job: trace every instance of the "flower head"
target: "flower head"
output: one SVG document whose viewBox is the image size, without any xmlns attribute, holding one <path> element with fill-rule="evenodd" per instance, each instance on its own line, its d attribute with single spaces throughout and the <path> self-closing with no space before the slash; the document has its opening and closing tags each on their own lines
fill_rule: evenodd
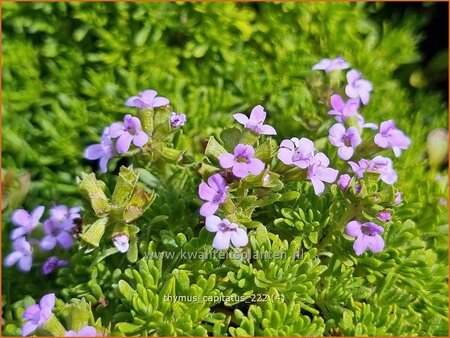
<svg viewBox="0 0 450 338">
<path fill-rule="evenodd" d="M 54 293 L 43 296 L 40 301 L 39 304 L 35 304 L 28 306 L 23 314 L 23 317 L 26 321 L 22 328 L 22 336 L 26 336 L 33 332 L 47 322 L 51 315 L 52 315 L 52 311 L 55 304 L 56 298 Z"/>
<path fill-rule="evenodd" d="M 329 115 L 335 116 L 337 122 L 343 123 L 350 117 L 359 115 L 358 110 L 361 102 L 357 99 L 350 99 L 344 102 L 341 96 L 337 94 L 331 95 L 330 103 L 333 109 L 328 112 Z"/>
<path fill-rule="evenodd" d="M 381 252 L 384 247 L 384 239 L 380 236 L 384 231 L 384 229 L 376 224 L 371 222 L 361 223 L 357 221 L 350 221 L 346 226 L 346 234 L 357 239 L 354 242 L 353 248 L 358 256 L 360 255 L 368 249 L 375 253 Z"/>
<path fill-rule="evenodd" d="M 289 165 L 294 165 L 300 168 L 305 169 L 310 165 L 311 161 L 314 157 L 314 153 L 315 149 L 314 144 L 310 139 L 304 138 L 299 139 L 297 138 L 293 138 L 289 140 L 283 140 L 280 145 L 278 153 L 278 157 L 284 164 Z"/>
<path fill-rule="evenodd" d="M 56 268 L 63 267 L 68 265 L 68 261 L 63 259 L 59 259 L 59 258 L 55 256 L 51 256 L 43 263 L 42 268 L 42 274 L 47 275 L 54 271 Z"/>
<path fill-rule="evenodd" d="M 130 107 L 135 107 L 140 109 L 144 109 L 151 108 L 151 109 L 164 106 L 169 104 L 169 100 L 166 98 L 157 96 L 157 91 L 153 90 L 145 90 L 137 96 L 133 96 L 128 99 L 125 104 Z"/>
<path fill-rule="evenodd" d="M 392 120 L 388 120 L 381 123 L 379 133 L 375 135 L 374 140 L 375 144 L 382 148 L 392 148 L 396 157 L 399 157 L 401 154 L 401 150 L 407 149 L 411 143 L 411 141 L 400 129 L 396 128 L 395 124 Z"/>
<path fill-rule="evenodd" d="M 250 174 L 257 175 L 261 173 L 264 169 L 264 163 L 260 160 L 254 157 L 254 148 L 250 145 L 238 144 L 234 149 L 234 154 L 227 153 L 220 156 L 219 161 L 222 168 L 227 169 L 231 168 L 234 175 L 239 178 L 244 178 Z"/>
<path fill-rule="evenodd" d="M 227 191 L 229 188 L 226 184 L 225 179 L 219 174 L 214 174 L 208 178 L 208 183 L 202 182 L 199 186 L 199 196 L 202 200 L 206 201 L 200 209 L 200 214 L 205 217 L 209 216 L 214 214 L 220 205 L 226 201 L 227 197 Z"/>
<path fill-rule="evenodd" d="M 132 141 L 135 146 L 140 147 L 144 146 L 148 141 L 149 137 L 146 133 L 142 131 L 140 119 L 129 114 L 124 117 L 124 122 L 119 122 L 113 123 L 110 127 L 110 134 L 111 138 L 118 138 L 116 145 L 116 148 L 119 153 L 124 154 L 128 151 Z"/>
<path fill-rule="evenodd" d="M 345 89 L 346 94 L 351 98 L 359 98 L 364 105 L 367 105 L 370 99 L 370 93 L 373 89 L 372 83 L 362 78 L 362 74 L 358 71 L 352 68 L 346 75 L 348 83 Z"/>
<path fill-rule="evenodd" d="M 397 175 L 394 169 L 393 168 L 392 160 L 389 158 L 381 156 L 376 156 L 370 163 L 368 170 L 368 171 L 375 172 L 380 174 L 380 179 L 386 183 L 388 184 L 392 184 L 396 182 L 397 180 Z"/>
<path fill-rule="evenodd" d="M 384 211 L 380 211 L 377 216 L 380 220 L 387 222 L 390 221 L 391 217 L 391 213 L 389 211 L 383 210 Z"/>
<path fill-rule="evenodd" d="M 50 251 L 58 244 L 65 249 L 69 249 L 73 244 L 72 229 L 74 226 L 72 219 L 67 219 L 63 221 L 58 221 L 54 219 L 50 218 L 43 223 L 43 229 L 46 234 L 40 243 L 40 248 L 45 251 Z"/>
<path fill-rule="evenodd" d="M 42 206 L 37 206 L 31 213 L 31 214 L 27 211 L 23 209 L 18 209 L 13 212 L 11 216 L 11 222 L 17 227 L 11 232 L 10 239 L 14 240 L 31 232 L 35 229 L 39 222 L 44 212 L 45 208 Z"/>
<path fill-rule="evenodd" d="M 115 246 L 118 250 L 119 252 L 124 253 L 128 251 L 129 247 L 129 237 L 127 234 L 123 233 L 120 233 L 113 235 L 112 240 Z"/>
<path fill-rule="evenodd" d="M 32 260 L 32 248 L 30 243 L 24 237 L 20 237 L 13 241 L 13 251 L 5 257 L 5 266 L 9 267 L 17 263 L 18 263 L 18 269 L 24 272 L 27 272 L 31 270 Z"/>
<path fill-rule="evenodd" d="M 234 114 L 233 116 L 235 120 L 244 125 L 246 128 L 251 130 L 258 134 L 269 135 L 276 135 L 276 131 L 271 125 L 263 124 L 266 118 L 266 113 L 261 105 L 258 105 L 253 108 L 249 117 L 241 113 Z"/>
<path fill-rule="evenodd" d="M 217 216 L 213 215 L 206 218 L 205 225 L 207 230 L 211 232 L 217 232 L 213 241 L 213 247 L 218 250 L 221 250 L 229 248 L 230 242 L 236 247 L 241 247 L 247 245 L 248 241 L 248 237 L 246 231 L 238 226 L 237 224 L 233 223 L 226 219 L 221 219 Z"/>
<path fill-rule="evenodd" d="M 389 158 L 381 156 L 377 156 L 370 161 L 362 159 L 357 163 L 350 161 L 348 162 L 358 178 L 362 178 L 365 171 L 367 171 L 381 174 L 380 175 L 380 179 L 388 184 L 394 184 L 397 180 L 397 175 L 393 167 L 392 160 Z"/>
<path fill-rule="evenodd" d="M 357 163 L 350 161 L 348 162 L 358 178 L 362 178 L 364 173 L 368 168 L 370 164 L 370 161 L 365 159 L 362 159 L 357 162 Z"/>
<path fill-rule="evenodd" d="M 336 123 L 330 128 L 329 133 L 329 139 L 331 144 L 339 148 L 338 151 L 338 155 L 341 159 L 346 160 L 350 159 L 353 156 L 354 150 L 361 142 L 361 137 L 358 131 L 355 127 L 351 127 L 346 130 L 345 126 L 339 123 Z"/>
<path fill-rule="evenodd" d="M 325 187 L 323 182 L 331 183 L 335 181 L 339 171 L 328 167 L 329 163 L 329 159 L 325 154 L 321 153 L 317 153 L 314 158 L 311 164 L 308 168 L 307 178 L 310 180 L 313 185 L 314 191 L 316 195 L 321 195 L 323 192 Z"/>
<path fill-rule="evenodd" d="M 341 70 L 349 68 L 350 66 L 342 57 L 338 57 L 334 59 L 331 59 L 325 58 L 321 60 L 312 67 L 312 70 L 324 70 L 325 72 L 329 72 L 333 70 Z"/>
<path fill-rule="evenodd" d="M 100 159 L 99 163 L 100 171 L 106 174 L 107 170 L 107 164 L 110 159 L 114 157 L 114 149 L 111 137 L 109 133 L 111 128 L 107 127 L 104 130 L 99 144 L 94 144 L 87 147 L 84 152 L 84 158 L 91 160 L 95 160 Z"/>
<path fill-rule="evenodd" d="M 77 337 L 75 336 L 84 337 L 94 337 L 98 334 L 96 329 L 92 326 L 85 326 L 82 328 L 77 332 L 76 332 L 72 330 L 67 331 L 65 335 L 67 337 Z"/>
<path fill-rule="evenodd" d="M 402 194 L 401 192 L 397 192 L 395 195 L 394 200 L 394 205 L 398 205 L 402 203 Z"/>
<path fill-rule="evenodd" d="M 174 112 L 173 111 L 170 115 L 170 123 L 173 129 L 174 128 L 178 128 L 184 125 L 187 119 L 185 114 L 178 114 Z"/>
<path fill-rule="evenodd" d="M 352 178 L 348 174 L 344 174 L 340 176 L 337 182 L 339 189 L 345 191 L 348 187 Z"/>
</svg>

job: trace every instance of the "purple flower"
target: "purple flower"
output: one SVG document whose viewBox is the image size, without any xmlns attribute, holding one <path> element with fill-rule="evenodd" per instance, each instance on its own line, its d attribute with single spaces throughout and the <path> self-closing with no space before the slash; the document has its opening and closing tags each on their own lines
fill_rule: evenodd
<svg viewBox="0 0 450 338">
<path fill-rule="evenodd" d="M 51 256 L 43 263 L 42 268 L 42 274 L 47 275 L 54 271 L 56 268 L 63 267 L 68 265 L 68 261 L 63 259 L 59 259 L 59 258 L 55 256 Z"/>
<path fill-rule="evenodd" d="M 352 117 L 356 117 L 359 128 L 369 128 L 375 130 L 378 128 L 376 124 L 372 123 L 365 123 L 362 115 L 358 111 L 360 104 L 359 99 L 350 99 L 344 102 L 340 95 L 335 94 L 331 96 L 330 102 L 333 109 L 328 112 L 329 115 L 335 116 L 336 122 L 343 123 Z"/>
<path fill-rule="evenodd" d="M 199 196 L 202 200 L 206 201 L 200 209 L 200 214 L 205 217 L 209 216 L 214 214 L 220 205 L 226 201 L 227 197 L 227 191 L 229 188 L 226 183 L 223 177 L 219 174 L 214 174 L 208 178 L 208 183 L 202 182 L 199 186 Z"/>
<path fill-rule="evenodd" d="M 130 107 L 136 107 L 141 109 L 162 107 L 169 104 L 169 100 L 166 98 L 157 96 L 157 91 L 153 90 L 145 90 L 138 95 L 140 96 L 133 96 L 128 99 L 125 104 Z"/>
<path fill-rule="evenodd" d="M 65 335 L 67 337 L 73 337 L 77 336 L 82 337 L 93 337 L 97 336 L 97 332 L 95 328 L 92 326 L 85 326 L 79 330 L 78 333 L 72 330 L 67 331 Z"/>
<path fill-rule="evenodd" d="M 358 131 L 355 127 L 351 127 L 346 130 L 345 126 L 339 123 L 336 123 L 330 128 L 329 133 L 329 139 L 331 144 L 339 148 L 338 151 L 338 155 L 341 159 L 346 160 L 350 159 L 354 155 L 354 150 L 361 142 L 361 138 Z"/>
<path fill-rule="evenodd" d="M 107 164 L 110 159 L 114 157 L 114 150 L 112 140 L 109 133 L 110 129 L 108 126 L 104 130 L 99 144 L 94 144 L 87 147 L 84 152 L 84 158 L 91 160 L 95 160 L 100 159 L 99 163 L 100 171 L 106 174 L 107 170 Z"/>
<path fill-rule="evenodd" d="M 396 182 L 397 180 L 397 175 L 394 169 L 393 168 L 392 160 L 389 158 L 381 156 L 376 156 L 370 163 L 368 170 L 369 171 L 375 172 L 380 174 L 380 179 L 386 183 L 388 184 L 392 184 Z"/>
<path fill-rule="evenodd" d="M 324 70 L 325 72 L 329 72 L 333 70 L 341 70 L 349 68 L 350 66 L 342 57 L 338 57 L 334 59 L 331 59 L 325 58 L 321 60 L 312 67 L 312 70 Z"/>
<path fill-rule="evenodd" d="M 284 164 L 289 165 L 294 165 L 300 168 L 305 169 L 310 165 L 311 161 L 314 157 L 314 152 L 315 150 L 314 143 L 310 140 L 306 138 L 301 138 L 300 140 L 297 138 L 293 138 L 289 140 L 283 140 L 280 145 L 278 153 L 278 157 Z"/>
<path fill-rule="evenodd" d="M 384 229 L 376 224 L 371 222 L 361 223 L 357 221 L 350 221 L 346 226 L 346 234 L 357 239 L 354 242 L 353 248 L 358 256 L 360 255 L 368 249 L 375 253 L 381 252 L 384 247 L 384 239 L 380 236 L 384 231 Z"/>
<path fill-rule="evenodd" d="M 118 250 L 119 252 L 124 253 L 128 251 L 129 247 L 129 237 L 127 234 L 123 233 L 120 233 L 113 235 L 112 239 L 113 243 Z"/>
<path fill-rule="evenodd" d="M 331 96 L 330 103 L 333 109 L 328 112 L 329 115 L 335 116 L 337 122 L 343 123 L 350 117 L 359 115 L 358 111 L 360 104 L 359 99 L 350 99 L 344 102 L 340 95 L 335 94 Z"/>
<path fill-rule="evenodd" d="M 245 115 L 241 113 L 234 114 L 233 116 L 235 120 L 244 125 L 246 128 L 251 130 L 258 134 L 269 135 L 276 135 L 276 131 L 271 125 L 263 124 L 266 118 L 266 113 L 261 105 L 256 105 L 252 110 L 249 118 Z"/>
<path fill-rule="evenodd" d="M 351 98 L 359 98 L 364 105 L 367 105 L 370 99 L 370 93 L 373 89 L 372 83 L 362 78 L 362 74 L 358 71 L 352 68 L 346 75 L 348 83 L 345 89 L 346 94 Z"/>
<path fill-rule="evenodd" d="M 365 159 L 361 159 L 357 163 L 350 161 L 348 162 L 358 178 L 362 178 L 364 173 L 368 168 L 370 164 L 370 161 Z"/>
<path fill-rule="evenodd" d="M 30 243 L 23 237 L 18 237 L 13 243 L 13 251 L 5 257 L 5 266 L 10 267 L 18 262 L 18 267 L 22 272 L 26 272 L 30 271 L 32 263 L 32 248 Z"/>
<path fill-rule="evenodd" d="M 217 216 L 213 215 L 206 218 L 205 223 L 206 229 L 211 232 L 217 232 L 213 241 L 213 247 L 218 250 L 229 249 L 230 242 L 236 247 L 241 247 L 247 245 L 248 241 L 248 237 L 246 232 L 243 228 L 239 228 L 237 224 L 233 223 L 226 219 L 221 219 Z"/>
<path fill-rule="evenodd" d="M 325 187 L 323 182 L 331 183 L 335 181 L 339 171 L 328 167 L 329 163 L 329 159 L 325 154 L 321 153 L 317 153 L 314 157 L 313 161 L 308 168 L 307 178 L 310 180 L 313 185 L 314 191 L 316 195 L 321 195 L 323 192 Z"/>
<path fill-rule="evenodd" d="M 358 178 L 362 178 L 365 171 L 374 172 L 380 174 L 380 179 L 388 184 L 394 184 L 397 180 L 397 174 L 393 168 L 392 159 L 381 156 L 377 156 L 370 161 L 362 159 L 357 163 L 350 161 L 348 162 L 353 170 L 356 174 Z"/>
<path fill-rule="evenodd" d="M 234 175 L 239 178 L 244 178 L 250 174 L 257 175 L 261 173 L 264 169 L 264 163 L 260 160 L 254 157 L 254 148 L 250 145 L 238 144 L 234 149 L 234 154 L 227 153 L 220 156 L 219 161 L 222 168 L 227 169 L 231 168 Z"/>
<path fill-rule="evenodd" d="M 411 143 L 411 141 L 402 131 L 397 128 L 392 120 L 388 120 L 381 123 L 380 128 L 380 132 L 374 136 L 374 141 L 379 147 L 384 148 L 392 148 L 396 157 L 399 157 L 401 154 L 401 150 L 407 149 Z"/>
<path fill-rule="evenodd" d="M 45 209 L 44 206 L 37 206 L 31 213 L 31 214 L 27 211 L 23 209 L 18 209 L 13 212 L 11 216 L 11 220 L 13 224 L 17 227 L 11 232 L 10 239 L 14 240 L 31 232 L 34 230 L 43 214 Z"/>
<path fill-rule="evenodd" d="M 50 218 L 43 223 L 43 229 L 46 234 L 40 243 L 40 248 L 45 251 L 50 251 L 58 244 L 65 249 L 69 249 L 73 244 L 73 239 L 71 231 L 74 226 L 73 221 L 69 219 L 60 222 L 54 219 Z"/>
<path fill-rule="evenodd" d="M 348 174 L 344 174 L 340 176 L 337 182 L 337 184 L 340 189 L 340 190 L 345 191 L 348 187 L 352 178 Z"/>
<path fill-rule="evenodd" d="M 110 127 L 110 134 L 112 138 L 118 138 L 116 145 L 116 148 L 119 153 L 124 154 L 128 151 L 132 141 L 135 146 L 140 147 L 144 146 L 148 141 L 149 137 L 146 133 L 142 131 L 140 119 L 129 114 L 124 117 L 124 122 L 119 122 L 113 123 Z"/>
<path fill-rule="evenodd" d="M 395 195 L 394 200 L 394 205 L 398 205 L 402 203 L 402 194 L 401 192 L 397 192 Z"/>
<path fill-rule="evenodd" d="M 34 304 L 27 307 L 23 314 L 23 318 L 28 321 L 26 321 L 22 328 L 22 336 L 26 336 L 33 332 L 40 327 L 46 323 L 52 314 L 56 299 L 55 294 L 51 293 L 46 295 L 41 298 L 39 304 Z"/>
<path fill-rule="evenodd" d="M 385 211 L 380 211 L 377 216 L 380 220 L 387 222 L 390 221 L 391 217 L 391 213 L 389 211 L 383 210 Z"/>
<path fill-rule="evenodd" d="M 173 129 L 174 128 L 178 128 L 184 125 L 187 119 L 185 114 L 178 114 L 174 112 L 173 111 L 170 115 L 170 123 Z"/>
<path fill-rule="evenodd" d="M 49 210 L 51 218 L 59 222 L 62 222 L 68 219 L 73 221 L 73 219 L 82 217 L 80 215 L 81 208 L 79 207 L 73 207 L 69 209 L 67 206 L 63 205 L 56 205 Z"/>
</svg>

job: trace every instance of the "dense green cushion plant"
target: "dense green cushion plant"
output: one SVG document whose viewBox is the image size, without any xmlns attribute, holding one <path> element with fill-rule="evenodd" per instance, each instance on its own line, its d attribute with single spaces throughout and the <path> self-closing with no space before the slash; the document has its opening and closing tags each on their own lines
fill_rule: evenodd
<svg viewBox="0 0 450 338">
<path fill-rule="evenodd" d="M 10 249 L 11 211 L 23 205 L 27 210 L 54 202 L 80 206 L 82 201 L 76 178 L 88 179 L 82 172 L 96 171 L 96 164 L 83 160 L 83 149 L 97 141 L 102 129 L 131 111 L 123 104 L 127 98 L 150 86 L 169 99 L 178 112 L 188 115 L 187 125 L 170 140 L 172 148 L 185 150 L 186 163 L 170 164 L 170 176 L 162 166 L 139 169 L 139 184 L 149 196 L 139 222 L 134 249 L 122 256 L 105 240 L 98 249 L 86 253 L 86 239 L 92 244 L 92 236 L 80 237 L 84 247 L 57 252 L 69 259 L 70 265 L 45 278 L 38 267 L 26 275 L 13 268 L 3 270 L 3 334 L 20 335 L 23 310 L 46 293 L 55 292 L 57 299 L 54 313 L 67 328 L 78 331 L 86 322 L 118 335 L 448 335 L 447 257 L 448 249 L 447 206 L 442 204 L 447 194 L 447 172 L 434 147 L 427 153 L 426 141 L 431 130 L 447 127 L 447 108 L 439 94 L 422 89 L 412 89 L 403 73 L 417 65 L 420 22 L 414 15 L 405 16 L 397 25 L 376 23 L 370 16 L 379 6 L 364 4 L 322 3 L 249 4 L 177 3 L 3 3 L 3 82 L 2 119 L 3 168 L 8 171 L 7 204 L 3 214 L 3 257 Z M 413 143 L 394 164 L 400 179 L 396 186 L 403 194 L 404 203 L 396 209 L 383 235 L 388 251 L 356 257 L 349 241 L 333 229 L 345 208 L 334 185 L 325 196 L 317 197 L 308 185 L 294 186 L 298 193 L 271 200 L 253 218 L 256 226 L 249 245 L 253 251 L 287 252 L 283 261 L 256 259 L 251 262 L 214 258 L 202 260 L 182 256 L 182 252 L 199 252 L 211 244 L 211 235 L 199 222 L 197 190 L 206 169 L 198 173 L 196 165 L 204 160 L 204 151 L 210 136 L 223 141 L 222 128 L 234 127 L 232 115 L 262 104 L 269 113 L 268 121 L 278 131 L 277 141 L 295 136 L 312 138 L 328 153 L 333 153 L 326 141 L 330 125 L 328 81 L 311 71 L 311 66 L 322 58 L 342 55 L 354 68 L 361 69 L 374 86 L 370 104 L 364 108 L 364 119 L 379 123 L 392 117 Z M 105 198 L 112 201 L 121 176 L 134 177 L 119 167 L 132 161 L 114 159 L 109 168 L 117 168 L 113 174 L 96 175 L 113 193 Z M 94 212 L 88 199 L 83 200 L 87 223 L 94 223 L 105 212 Z M 210 297 L 208 302 L 172 302 L 163 297 L 165 296 Z M 274 301 L 236 302 L 239 297 L 251 297 L 257 293 Z M 327 233 L 332 233 L 333 248 L 323 256 L 324 240 Z M 175 252 L 176 258 L 167 260 L 149 253 Z M 230 297 L 225 302 L 214 300 L 219 294 Z M 171 152 L 173 163 L 180 153 Z M 54 322 L 53 332 L 60 330 Z"/>
</svg>

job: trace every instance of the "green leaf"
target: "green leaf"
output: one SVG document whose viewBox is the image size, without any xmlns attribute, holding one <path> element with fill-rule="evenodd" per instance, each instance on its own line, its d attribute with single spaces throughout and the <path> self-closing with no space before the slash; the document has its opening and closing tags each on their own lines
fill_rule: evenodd
<svg viewBox="0 0 450 338">
<path fill-rule="evenodd" d="M 269 139 L 263 143 L 258 146 L 255 150 L 255 157 L 259 158 L 260 159 L 264 162 L 270 164 L 272 157 L 277 146 L 275 140 Z"/>
<path fill-rule="evenodd" d="M 136 185 L 139 177 L 138 173 L 133 170 L 132 167 L 128 167 L 121 166 L 118 178 L 112 197 L 112 201 L 116 206 L 122 207 L 126 205 L 129 201 Z"/>
<path fill-rule="evenodd" d="M 167 147 L 163 147 L 162 153 L 162 157 L 165 159 L 170 163 L 172 163 L 176 164 L 182 161 L 184 153 L 187 151 L 183 150 L 180 150 L 172 148 Z"/>
<path fill-rule="evenodd" d="M 122 280 L 120 280 L 118 284 L 118 288 L 121 294 L 127 301 L 131 303 L 134 295 L 135 295 L 136 292 L 133 289 L 126 281 Z"/>
<path fill-rule="evenodd" d="M 127 335 L 132 335 L 136 334 L 142 329 L 142 325 L 138 325 L 130 323 L 124 322 L 123 322 L 116 324 L 116 326 L 115 327 L 123 333 Z"/>
<path fill-rule="evenodd" d="M 106 228 L 106 224 L 108 223 L 108 217 L 104 217 L 97 220 L 92 224 L 91 225 L 86 227 L 84 232 L 83 233 L 80 237 L 82 240 L 92 246 L 97 247 L 99 246 L 100 241 L 102 238 Z"/>
</svg>

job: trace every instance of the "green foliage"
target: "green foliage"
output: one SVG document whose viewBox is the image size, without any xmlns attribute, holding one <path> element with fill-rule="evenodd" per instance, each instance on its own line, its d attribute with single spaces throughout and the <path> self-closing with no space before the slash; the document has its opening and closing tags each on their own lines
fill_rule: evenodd
<svg viewBox="0 0 450 338">
<path fill-rule="evenodd" d="M 323 335 L 324 327 L 323 318 L 313 316 L 313 321 L 307 316 L 300 314 L 301 310 L 301 306 L 292 302 L 287 304 L 278 302 L 265 302 L 261 305 L 251 305 L 248 311 L 248 316 L 245 316 L 240 310 L 236 310 L 236 317 L 239 327 L 230 329 L 231 334 L 234 336 L 317 336 Z"/>
<path fill-rule="evenodd" d="M 66 329 L 77 330 L 87 323 L 111 335 L 215 336 L 420 335 L 448 336 L 448 244 L 447 169 L 443 167 L 443 151 L 425 143 L 431 130 L 447 127 L 448 108 L 440 95 L 427 89 L 426 81 L 412 88 L 420 74 L 418 44 L 424 18 L 406 14 L 399 22 L 376 22 L 372 16 L 382 4 L 354 3 L 80 3 L 38 3 L 2 3 L 3 65 L 2 135 L 3 153 L 3 257 L 10 250 L 11 210 L 22 206 L 28 209 L 53 202 L 74 205 L 84 203 L 84 223 L 80 243 L 65 254 L 71 264 L 44 278 L 37 267 L 28 276 L 12 268 L 2 270 L 3 335 L 20 335 L 23 310 L 45 293 L 56 292 L 58 299 L 54 313 Z M 343 77 L 329 77 L 310 69 L 320 58 L 341 55 L 375 85 L 370 104 L 362 109 L 366 120 L 378 123 L 391 117 L 412 140 L 412 146 L 393 162 L 400 178 L 394 189 L 378 181 L 378 176 L 365 176 L 359 193 L 354 180 L 344 193 L 333 184 L 322 197 L 316 197 L 309 182 L 297 182 L 301 173 L 287 170 L 272 160 L 281 138 L 308 137 L 336 163 L 336 150 L 327 143 L 328 129 L 333 122 L 328 115 L 330 90 L 343 87 Z M 218 157 L 241 141 L 255 145 L 258 157 L 271 167 L 267 183 L 264 174 L 246 179 L 231 193 L 252 191 L 225 211 L 248 228 L 249 246 L 229 250 L 238 256 L 226 259 L 215 254 L 199 260 L 199 253 L 210 254 L 213 235 L 205 229 L 198 213 L 197 189 L 200 181 L 218 170 Z M 126 98 L 150 87 L 171 100 L 173 110 L 186 113 L 188 120 L 182 131 L 170 132 L 166 110 L 160 109 L 139 112 L 145 128 L 155 136 L 138 161 L 131 157 L 111 161 L 109 175 L 95 175 L 96 165 L 82 159 L 84 147 L 97 142 L 102 129 L 131 111 L 123 105 Z M 342 233 L 346 222 L 356 216 L 375 221 L 379 210 L 390 209 L 393 220 L 384 224 L 386 248 L 382 253 L 355 256 L 350 238 Z M 269 123 L 277 129 L 277 137 L 258 140 L 253 134 L 232 126 L 232 112 L 246 112 L 259 103 L 266 108 Z M 118 252 L 111 239 L 119 232 L 130 236 L 129 257 Z M 397 190 L 403 193 L 403 202 L 395 207 L 392 201 Z M 280 255 L 272 259 L 263 258 L 265 254 Z M 335 168 L 345 171 L 343 162 Z"/>
</svg>

